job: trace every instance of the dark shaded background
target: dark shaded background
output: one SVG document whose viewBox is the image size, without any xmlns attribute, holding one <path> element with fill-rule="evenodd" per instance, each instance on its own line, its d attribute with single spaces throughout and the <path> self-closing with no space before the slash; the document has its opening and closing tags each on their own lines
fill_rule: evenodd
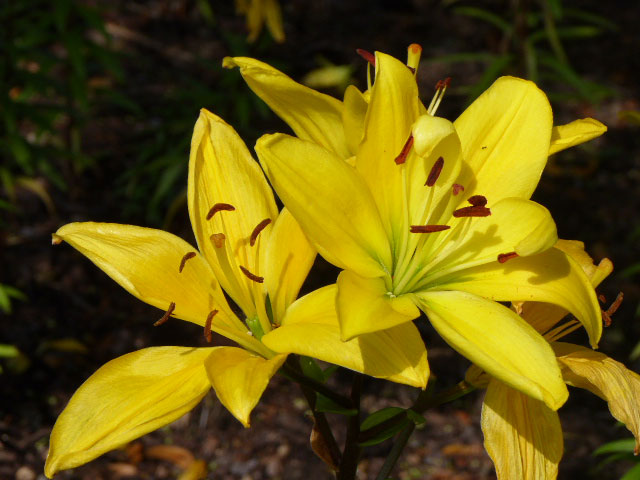
<svg viewBox="0 0 640 480">
<path fill-rule="evenodd" d="M 424 0 L 358 2 L 282 0 L 287 41 L 276 45 L 265 31 L 253 46 L 246 43 L 244 21 L 227 2 L 176 0 L 93 2 L 65 1 L 67 14 L 46 2 L 24 0 L 2 10 L 3 110 L 0 221 L 0 283 L 18 289 L 25 298 L 13 298 L 10 312 L 0 313 L 0 343 L 17 347 L 22 355 L 2 361 L 0 408 L 0 478 L 41 479 L 51 425 L 75 389 L 104 362 L 133 350 L 154 345 L 204 345 L 200 328 L 177 321 L 152 329 L 161 313 L 135 300 L 69 246 L 50 247 L 50 234 L 68 221 L 110 221 L 164 228 L 193 242 L 184 201 L 188 152 L 192 127 L 202 106 L 222 116 L 239 131 L 250 147 L 262 133 L 287 130 L 248 90 L 237 71 L 222 71 L 221 60 L 226 55 L 250 55 L 272 64 L 298 80 L 325 61 L 354 66 L 353 80 L 366 89 L 366 66 L 354 49 L 381 50 L 404 59 L 408 44 L 418 42 L 425 48 L 418 78 L 424 102 L 429 101 L 436 81 L 449 75 L 454 80 L 438 113 L 453 120 L 470 100 L 502 73 L 534 77 L 551 98 L 557 124 L 592 115 L 610 127 L 603 138 L 553 157 L 533 198 L 550 208 L 563 238 L 582 239 L 595 259 L 612 258 L 617 270 L 600 288 L 610 301 L 622 290 L 626 299 L 600 343 L 602 351 L 638 371 L 638 360 L 629 358 L 640 339 L 638 320 L 640 254 L 640 187 L 639 128 L 624 111 L 638 110 L 640 56 L 638 27 L 640 4 L 631 1 L 624 9 L 591 0 L 545 2 L 563 8 L 564 16 L 556 22 L 569 64 L 559 64 L 547 39 L 536 41 L 538 68 L 532 68 L 526 45 L 540 31 L 542 2 L 514 1 L 471 2 Z M 181 470 L 175 451 L 207 462 L 211 478 L 325 479 L 329 474 L 307 446 L 310 424 L 302 397 L 296 387 L 279 378 L 272 383 L 253 415 L 253 427 L 246 431 L 210 394 L 198 408 L 174 424 L 146 436 L 127 450 L 112 452 L 81 468 L 60 474 L 58 478 L 175 478 Z M 495 477 L 482 446 L 479 417 L 481 392 L 426 415 L 427 425 L 415 433 L 397 470 L 398 478 L 470 479 Z M 611 418 L 603 401 L 574 390 L 560 413 L 565 433 L 565 452 L 560 478 L 619 478 L 630 463 L 618 462 L 598 470 L 593 450 L 608 441 L 630 435 Z M 430 362 L 440 388 L 452 385 L 464 375 L 468 363 L 445 346 L 434 332 L 424 329 Z M 410 405 L 417 394 L 410 389 L 369 379 L 365 385 L 364 409 Z M 365 451 L 361 479 L 375 474 L 391 446 L 387 442 Z M 307 289 L 334 281 L 336 271 L 320 260 Z M 156 445 L 172 445 L 185 449 L 153 454 Z M 338 374 L 335 387 L 344 389 L 349 375 Z M 489 16 L 463 10 L 479 4 Z M 512 27 L 511 35 L 500 29 L 496 17 Z M 570 17 L 573 8 L 594 16 Z M 46 19 L 66 18 L 57 28 Z M 586 344 L 584 335 L 577 332 L 572 340 Z"/>
</svg>

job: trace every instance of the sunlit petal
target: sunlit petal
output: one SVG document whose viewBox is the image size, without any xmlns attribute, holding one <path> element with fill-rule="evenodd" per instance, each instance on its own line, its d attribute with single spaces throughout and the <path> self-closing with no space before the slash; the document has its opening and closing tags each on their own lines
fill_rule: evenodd
<svg viewBox="0 0 640 480">
<path fill-rule="evenodd" d="M 111 450 L 175 420 L 190 410 L 198 403 L 211 387 L 203 364 L 206 357 L 217 349 L 215 348 L 155 347 L 133 352 L 110 361 L 94 373 L 75 393 L 58 419 L 51 434 L 50 448 L 45 468 L 46 475 L 51 478 L 57 471 L 81 465 Z"/>
<path fill-rule="evenodd" d="M 368 104 L 364 96 L 353 84 L 346 88 L 344 95 L 344 106 L 342 116 L 343 125 L 345 138 L 350 154 L 355 155 L 359 145 L 364 135 L 364 123 L 367 110 Z"/>
<path fill-rule="evenodd" d="M 553 350 L 540 334 L 515 313 L 502 305 L 465 292 L 432 291 L 415 294 L 433 326 L 438 332 L 452 347 L 491 375 L 512 387 L 534 398 L 541 400 L 555 411 L 567 400 L 568 392 L 562 378 Z"/>
<path fill-rule="evenodd" d="M 220 347 L 211 353 L 205 362 L 206 372 L 219 400 L 245 427 L 249 427 L 251 412 L 260 399 L 270 380 L 286 360 L 287 354 L 278 355 L 268 360 L 239 348 L 231 347 Z"/>
<path fill-rule="evenodd" d="M 590 118 L 576 120 L 568 124 L 553 127 L 549 152 L 550 155 L 585 142 L 598 137 L 607 131 L 607 127 L 597 120 Z"/>
<path fill-rule="evenodd" d="M 529 397 L 496 380 L 492 380 L 488 387 L 483 405 L 481 421 L 485 448 L 494 462 L 498 480 L 520 479 L 525 480 L 556 480 L 559 462 L 563 453 L 563 439 L 562 430 L 557 413 L 538 400 Z"/>
<path fill-rule="evenodd" d="M 339 267 L 351 269 L 365 276 L 382 276 L 389 269 L 391 262 L 389 245 L 371 194 L 355 170 L 344 161 L 318 145 L 281 134 L 261 136 L 256 145 L 256 150 L 263 166 L 276 191 L 321 255 Z"/>
<path fill-rule="evenodd" d="M 494 201 L 507 197 L 529 198 L 537 185 L 548 157 L 552 126 L 552 111 L 546 96 L 533 82 L 513 77 L 501 77 L 475 101 L 466 110 L 454 123 L 462 144 L 464 160 L 470 165 L 470 170 L 463 172 L 458 182 L 465 187 L 465 195 L 481 194 L 489 196 Z"/>
<path fill-rule="evenodd" d="M 326 148 L 342 158 L 346 158 L 350 156 L 342 124 L 343 107 L 342 102 L 330 96 L 323 94 L 296 82 L 286 75 L 274 68 L 260 61 L 245 57 L 226 57 L 222 65 L 228 68 L 239 67 L 242 75 L 250 88 L 281 118 L 287 123 L 299 138 L 314 142 Z"/>
</svg>

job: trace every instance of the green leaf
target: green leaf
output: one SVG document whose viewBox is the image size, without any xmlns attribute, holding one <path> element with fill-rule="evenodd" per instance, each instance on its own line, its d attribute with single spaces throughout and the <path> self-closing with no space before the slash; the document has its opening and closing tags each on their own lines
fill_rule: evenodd
<svg viewBox="0 0 640 480">
<path fill-rule="evenodd" d="M 633 467 L 622 476 L 620 480 L 640 480 L 640 463 Z"/>
<path fill-rule="evenodd" d="M 599 455 L 611 453 L 626 452 L 633 453 L 635 446 L 635 438 L 628 438 L 614 441 L 604 444 L 594 451 L 593 455 Z"/>
<path fill-rule="evenodd" d="M 302 369 L 304 375 L 318 382 L 324 383 L 325 381 L 324 373 L 316 361 L 312 358 L 305 356 L 300 356 L 299 362 Z"/>
<path fill-rule="evenodd" d="M 498 28 L 506 34 L 510 33 L 513 28 L 510 24 L 501 17 L 489 11 L 480 8 L 463 6 L 464 7 L 457 7 L 453 9 L 454 13 L 464 15 L 484 21 Z"/>
<path fill-rule="evenodd" d="M 363 447 L 378 444 L 392 437 L 405 427 L 411 421 L 404 415 L 401 419 L 386 426 L 384 423 L 392 418 L 405 413 L 404 409 L 397 407 L 388 407 L 373 413 L 364 420 L 361 425 L 361 431 L 365 436 L 367 431 L 375 430 L 378 427 L 382 427 L 371 437 L 366 440 L 358 443 Z"/>
<path fill-rule="evenodd" d="M 327 397 L 323 395 L 318 393 L 317 396 L 316 406 L 316 411 L 321 412 L 338 414 L 346 416 L 353 416 L 358 414 L 358 409 L 348 409 L 341 406 Z"/>
</svg>

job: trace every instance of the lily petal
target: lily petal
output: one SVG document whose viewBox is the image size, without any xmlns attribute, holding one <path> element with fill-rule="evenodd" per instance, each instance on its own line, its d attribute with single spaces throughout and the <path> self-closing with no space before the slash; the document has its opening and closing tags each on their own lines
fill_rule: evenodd
<svg viewBox="0 0 640 480">
<path fill-rule="evenodd" d="M 315 259 L 316 252 L 309 242 L 296 221 L 285 207 L 280 213 L 272 230 L 266 252 L 265 269 L 265 283 L 269 296 L 274 319 L 276 324 L 280 323 L 284 317 L 286 308 L 296 299 L 299 291 Z"/>
<path fill-rule="evenodd" d="M 579 264 L 563 252 L 554 247 L 537 255 L 512 259 L 503 264 L 493 262 L 457 272 L 441 282 L 438 288 L 444 290 L 455 290 L 464 291 L 496 301 L 530 301 L 545 302 L 557 305 L 570 312 L 581 321 L 588 333 L 592 346 L 596 348 L 602 332 L 602 325 L 600 307 L 593 287 Z M 535 328 L 542 334 L 546 331 Z"/>
<path fill-rule="evenodd" d="M 543 403 L 527 396 L 494 379 L 489 384 L 483 405 L 481 421 L 485 447 L 494 463 L 499 480 L 519 479 L 526 480 L 556 480 L 559 462 L 563 453 L 563 436 L 558 414 Z"/>
<path fill-rule="evenodd" d="M 283 25 L 282 15 L 279 4 L 277 0 L 265 0 L 264 9 L 265 21 L 268 29 L 275 41 L 282 44 L 285 40 L 285 35 Z"/>
<path fill-rule="evenodd" d="M 276 352 L 289 352 L 312 357 L 375 377 L 424 389 L 428 381 L 429 371 L 425 346 L 415 325 L 410 322 L 385 330 L 369 334 L 364 334 L 355 339 L 345 342 L 341 341 L 335 302 L 337 289 L 335 284 L 315 291 L 299 299 L 289 307 L 282 326 L 265 335 L 262 339 L 263 343 Z"/>
<path fill-rule="evenodd" d="M 576 345 L 555 341 L 552 345 L 558 357 L 565 381 L 571 385 L 589 390 L 607 402 L 612 415 L 629 429 L 636 439 L 635 454 L 640 453 L 640 375 L 628 369 L 624 365 L 601 353 Z"/>
<path fill-rule="evenodd" d="M 240 67 L 240 72 L 250 88 L 283 120 L 287 123 L 299 138 L 317 143 L 343 159 L 351 156 L 348 149 L 342 124 L 343 106 L 342 102 L 330 96 L 323 94 L 296 82 L 283 73 L 265 63 L 246 57 L 226 57 L 223 61 L 223 66 L 227 68 Z"/>
<path fill-rule="evenodd" d="M 542 336 L 514 312 L 502 305 L 465 292 L 429 291 L 415 294 L 433 326 L 449 345 L 488 373 L 512 387 L 534 398 L 545 402 L 551 409 L 556 410 L 566 401 L 568 394 L 552 349 Z"/>
<path fill-rule="evenodd" d="M 399 243 L 400 237 L 405 231 L 406 222 L 403 217 L 402 198 L 402 168 L 394 162 L 410 135 L 411 127 L 420 114 L 418 90 L 415 78 L 405 64 L 386 54 L 376 52 L 376 76 L 365 120 L 364 137 L 356 156 L 356 167 L 368 186 L 370 191 L 375 193 L 375 200 L 387 232 Z"/>
<path fill-rule="evenodd" d="M 340 328 L 342 340 L 346 341 L 363 334 L 381 331 L 409 322 L 418 317 L 420 313 L 411 296 L 407 295 L 396 296 L 390 295 L 383 278 L 368 278 L 362 277 L 348 270 L 344 270 L 339 274 L 337 282 L 338 290 L 336 300 L 336 306 L 340 323 Z"/>
<path fill-rule="evenodd" d="M 390 270 L 391 254 L 387 238 L 371 194 L 355 170 L 344 161 L 318 145 L 282 134 L 261 136 L 256 145 L 256 151 L 267 174 L 276 191 L 321 255 L 340 268 L 348 268 L 368 277 L 381 276 Z"/>
<path fill-rule="evenodd" d="M 205 362 L 206 372 L 220 402 L 247 428 L 250 424 L 250 414 L 259 401 L 271 378 L 278 370 L 286 360 L 287 354 L 277 355 L 268 360 L 239 348 L 231 347 L 220 347 L 211 353 Z"/>
<path fill-rule="evenodd" d="M 345 138 L 350 154 L 355 155 L 359 145 L 364 135 L 364 124 L 368 103 L 363 94 L 353 85 L 349 85 L 346 89 L 344 95 L 344 104 L 342 116 L 343 125 Z"/>
<path fill-rule="evenodd" d="M 552 126 L 552 111 L 546 96 L 533 82 L 511 77 L 501 77 L 477 99 L 472 103 L 454 123 L 462 144 L 463 157 L 471 168 L 462 173 L 458 183 L 465 187 L 465 198 L 475 194 L 491 195 L 493 201 L 508 197 L 529 198 L 537 185 L 546 162 L 549 151 Z"/>
<path fill-rule="evenodd" d="M 221 285 L 249 317 L 255 314 L 257 305 L 264 304 L 262 288 L 242 273 L 241 266 L 260 277 L 266 244 L 259 239 L 269 234 L 272 225 L 267 225 L 257 238 L 257 243 L 252 246 L 250 240 L 253 231 L 263 220 L 275 221 L 278 214 L 272 192 L 259 166 L 233 128 L 220 118 L 203 109 L 194 129 L 190 155 L 188 185 L 188 201 L 190 218 L 200 250 L 207 259 Z M 209 219 L 211 208 L 218 203 L 233 206 L 234 211 L 218 211 Z M 218 249 L 212 242 L 212 234 L 224 234 L 224 245 Z"/>
<path fill-rule="evenodd" d="M 196 249 L 180 238 L 164 231 L 130 225 L 89 222 L 69 223 L 61 228 L 54 234 L 54 242 L 64 240 L 84 255 L 130 293 L 139 299 L 162 310 L 167 310 L 171 303 L 175 303 L 174 316 L 203 326 L 210 311 L 216 309 L 230 317 L 234 317 L 206 260 L 198 253 Z M 196 255 L 188 260 L 180 273 L 181 260 L 188 252 Z"/>
<path fill-rule="evenodd" d="M 95 372 L 75 393 L 58 419 L 51 434 L 50 448 L 45 467 L 45 473 L 50 479 L 57 471 L 78 466 L 145 434 L 170 423 L 189 411 L 198 403 L 211 387 L 204 366 L 204 360 L 217 348 L 153 347 L 130 353 L 110 361 Z"/>
<path fill-rule="evenodd" d="M 607 127 L 597 120 L 590 118 L 576 120 L 568 124 L 553 127 L 550 146 L 548 155 L 550 155 L 585 142 L 598 137 L 607 131 Z"/>
</svg>

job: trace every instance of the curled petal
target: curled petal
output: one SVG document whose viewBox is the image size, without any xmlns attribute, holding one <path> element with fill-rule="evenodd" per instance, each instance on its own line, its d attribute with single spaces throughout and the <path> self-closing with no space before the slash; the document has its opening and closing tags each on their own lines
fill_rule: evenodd
<svg viewBox="0 0 640 480">
<path fill-rule="evenodd" d="M 597 120 L 590 118 L 576 120 L 568 124 L 553 127 L 549 152 L 550 155 L 585 142 L 598 137 L 607 131 L 607 127 Z"/>
</svg>

